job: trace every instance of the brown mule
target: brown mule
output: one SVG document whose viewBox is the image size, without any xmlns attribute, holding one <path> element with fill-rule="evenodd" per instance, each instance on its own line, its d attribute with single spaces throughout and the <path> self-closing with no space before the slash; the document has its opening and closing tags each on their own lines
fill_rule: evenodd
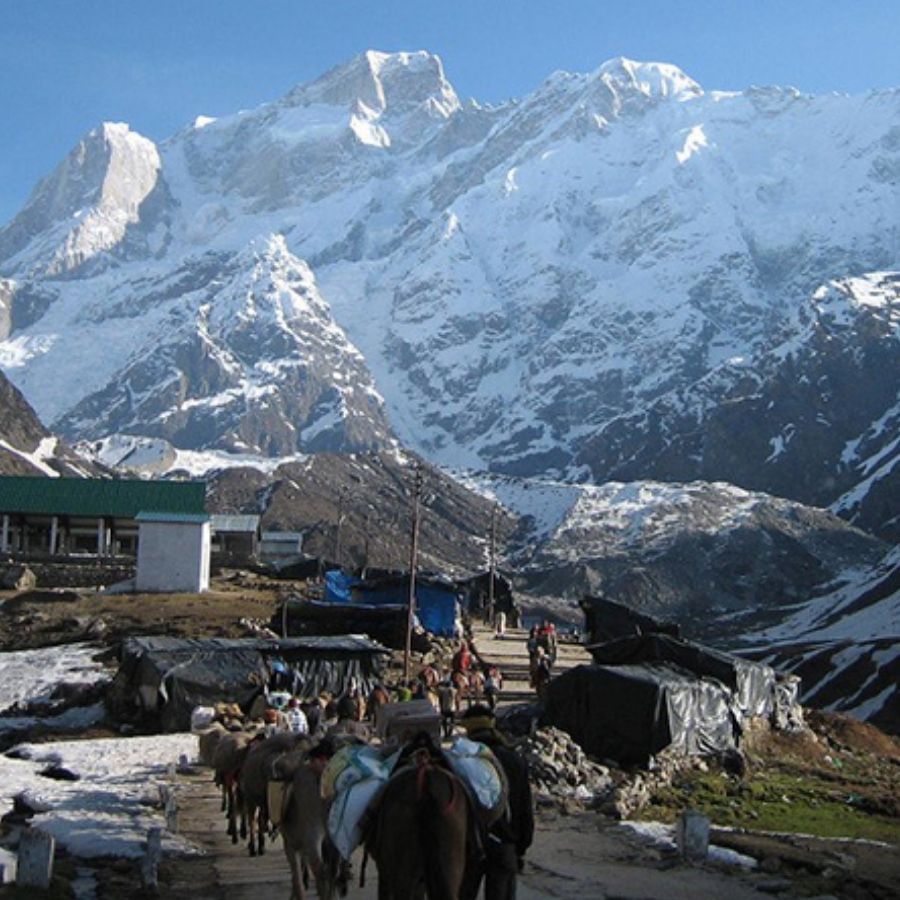
<svg viewBox="0 0 900 900">
<path fill-rule="evenodd" d="M 280 828 L 285 854 L 291 870 L 291 900 L 304 900 L 305 873 L 311 872 L 315 881 L 317 897 L 321 900 L 333 900 L 336 892 L 343 896 L 346 892 L 346 885 L 341 882 L 340 858 L 328 835 L 326 805 L 320 793 L 320 774 L 306 764 L 301 764 L 294 773 L 284 807 Z"/>
<path fill-rule="evenodd" d="M 420 900 L 424 896 L 432 900 L 456 900 L 472 895 L 465 887 L 471 884 L 474 862 L 471 858 L 475 825 L 465 788 L 454 773 L 436 763 L 426 751 L 417 751 L 411 758 L 413 763 L 402 769 L 389 780 L 380 799 L 373 826 L 367 838 L 366 849 L 378 867 L 378 900 Z"/>
</svg>

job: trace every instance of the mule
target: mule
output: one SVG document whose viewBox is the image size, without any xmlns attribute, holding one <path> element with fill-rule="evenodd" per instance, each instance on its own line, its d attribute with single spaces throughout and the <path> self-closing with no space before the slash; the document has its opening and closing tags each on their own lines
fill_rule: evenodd
<svg viewBox="0 0 900 900">
<path fill-rule="evenodd" d="M 218 721 L 213 721 L 209 727 L 198 733 L 198 753 L 199 761 L 204 765 L 212 767 L 215 749 L 219 742 L 228 732 L 224 725 Z"/>
<path fill-rule="evenodd" d="M 312 873 L 318 898 L 322 900 L 333 900 L 336 891 L 342 895 L 346 893 L 346 883 L 341 881 L 340 857 L 327 833 L 327 807 L 320 790 L 320 774 L 305 762 L 295 769 L 286 795 L 279 826 L 285 854 L 291 871 L 291 900 L 304 900 L 308 873 Z"/>
<path fill-rule="evenodd" d="M 222 810 L 226 812 L 227 824 L 226 832 L 236 845 L 238 841 L 237 812 L 238 808 L 238 778 L 255 735 L 244 732 L 229 732 L 219 738 L 213 753 L 212 761 L 215 772 L 214 780 L 222 789 Z M 242 815 L 240 831 L 242 838 L 246 832 L 246 825 Z"/>
<path fill-rule="evenodd" d="M 292 733 L 278 733 L 252 746 L 245 758 L 239 777 L 239 800 L 243 818 L 247 824 L 248 851 L 250 856 L 265 855 L 265 835 L 268 825 L 268 811 L 267 786 L 272 774 L 272 764 L 278 757 L 292 752 L 302 746 L 308 746 L 308 738 L 304 735 L 296 735 Z"/>
<path fill-rule="evenodd" d="M 436 763 L 425 749 L 411 755 L 412 763 L 393 775 L 384 788 L 366 842 L 366 851 L 375 861 L 378 871 L 378 900 L 420 900 L 424 896 L 432 900 L 454 900 L 475 895 L 470 890 L 475 862 L 472 858 L 474 821 L 465 787 L 453 772 Z"/>
</svg>

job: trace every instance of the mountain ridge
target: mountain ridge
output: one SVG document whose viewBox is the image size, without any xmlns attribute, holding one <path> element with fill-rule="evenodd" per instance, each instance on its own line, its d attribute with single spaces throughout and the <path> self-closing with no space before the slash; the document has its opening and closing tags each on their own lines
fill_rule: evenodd
<svg viewBox="0 0 900 900">
<path fill-rule="evenodd" d="M 437 57 L 424 53 L 364 54 L 267 105 L 184 129 L 157 147 L 118 133 L 112 139 L 144 150 L 117 155 L 135 166 L 134 191 L 99 178 L 100 201 L 81 214 L 89 223 L 45 222 L 29 206 L 0 233 L 0 271 L 4 280 L 0 365 L 53 426 L 70 439 L 97 441 L 115 432 L 164 438 L 185 449 L 293 455 L 310 451 L 324 411 L 312 402 L 261 407 L 246 392 L 218 419 L 191 410 L 214 408 L 224 386 L 241 394 L 221 362 L 209 359 L 202 308 L 228 308 L 253 247 L 282 241 L 293 281 L 310 271 L 328 316 L 347 338 L 340 366 L 319 346 L 297 347 L 324 393 L 343 397 L 341 378 L 361 378 L 384 403 L 330 404 L 336 423 L 327 449 L 389 449 L 397 441 L 439 464 L 576 480 L 656 477 L 734 481 L 748 488 L 799 496 L 789 469 L 771 463 L 771 441 L 790 432 L 796 473 L 810 460 L 824 487 L 804 500 L 834 507 L 887 537 L 896 533 L 896 456 L 885 455 L 886 478 L 848 475 L 839 449 L 817 462 L 815 422 L 801 430 L 784 403 L 765 416 L 740 416 L 735 446 L 762 447 L 741 468 L 711 456 L 698 468 L 695 436 L 731 427 L 734 400 L 749 386 L 790 380 L 774 360 L 779 348 L 797 341 L 796 357 L 813 371 L 816 357 L 809 307 L 818 292 L 849 278 L 873 281 L 899 269 L 900 91 L 813 97 L 788 88 L 706 91 L 675 67 L 615 59 L 586 75 L 555 73 L 526 98 L 494 107 L 459 101 Z M 867 327 L 865 347 L 844 334 L 845 354 L 834 354 L 829 378 L 868 384 L 877 359 L 894 372 L 899 342 Z M 268 366 L 268 389 L 285 398 L 298 391 L 259 332 L 251 346 L 231 332 L 217 335 L 217 354 L 241 359 L 245 372 Z M 831 406 L 832 428 L 846 442 L 871 432 L 869 459 L 884 451 L 894 399 L 881 390 L 864 423 Z M 613 435 L 616 446 L 645 445 L 646 469 L 626 472 L 604 443 Z M 123 352 L 96 366 L 88 353 L 88 325 Z M 704 398 L 693 417 L 667 414 L 691 393 Z M 72 375 L 54 395 L 49 371 Z M 102 197 L 117 198 L 117 218 L 104 207 Z M 873 361 L 854 370 L 855 350 Z"/>
</svg>

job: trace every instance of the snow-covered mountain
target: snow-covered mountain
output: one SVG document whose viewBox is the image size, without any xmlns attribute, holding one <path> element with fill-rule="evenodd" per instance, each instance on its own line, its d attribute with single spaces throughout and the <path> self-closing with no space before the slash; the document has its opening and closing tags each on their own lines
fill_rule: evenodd
<svg viewBox="0 0 900 900">
<path fill-rule="evenodd" d="M 380 449 L 399 441 L 440 464 L 595 481 L 644 478 L 724 480 L 834 508 L 885 535 L 897 533 L 897 423 L 900 347 L 897 334 L 897 270 L 900 266 L 900 91 L 811 97 L 788 88 L 752 88 L 736 94 L 704 90 L 674 66 L 615 59 L 586 75 L 557 73 L 522 100 L 495 107 L 460 101 L 433 54 L 369 52 L 260 108 L 215 120 L 203 117 L 158 146 L 123 125 L 103 125 L 86 137 L 0 233 L 0 364 L 50 425 L 69 438 L 98 440 L 116 432 L 166 439 L 180 448 L 287 456 L 312 450 Z"/>
<path fill-rule="evenodd" d="M 744 647 L 771 664 L 801 676 L 803 701 L 811 706 L 842 711 L 872 722 L 895 734 L 900 732 L 900 548 L 895 547 L 873 567 L 844 575 L 830 590 L 797 606 L 778 624 L 742 638 Z"/>
<path fill-rule="evenodd" d="M 460 479 L 520 516 L 519 532 L 511 538 L 512 553 L 508 561 L 521 587 L 538 596 L 568 598 L 572 606 L 586 593 L 596 593 L 656 617 L 680 622 L 692 636 L 726 643 L 768 623 L 782 623 L 798 604 L 820 593 L 839 579 L 876 565 L 888 549 L 884 543 L 823 510 L 722 483 L 667 484 L 649 481 L 576 486 L 526 479 L 484 475 Z"/>
</svg>

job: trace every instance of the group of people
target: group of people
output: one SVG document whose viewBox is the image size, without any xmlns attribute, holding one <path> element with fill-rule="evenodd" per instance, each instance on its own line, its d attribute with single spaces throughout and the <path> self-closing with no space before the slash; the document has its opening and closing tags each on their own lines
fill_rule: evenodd
<svg viewBox="0 0 900 900">
<path fill-rule="evenodd" d="M 298 697 L 279 691 L 261 694 L 250 713 L 251 718 L 263 719 L 265 736 L 281 733 L 291 733 L 295 735 L 308 735 L 314 738 L 329 735 L 349 734 L 368 741 L 370 734 L 369 728 L 362 720 L 365 713 L 365 702 L 357 688 L 351 688 L 337 699 L 326 692 L 311 700 L 301 701 Z"/>
<path fill-rule="evenodd" d="M 459 646 L 452 658 L 450 680 L 456 690 L 455 704 L 456 712 L 460 710 L 462 699 L 466 700 L 469 706 L 484 700 L 491 710 L 495 709 L 502 689 L 503 677 L 499 667 L 494 664 L 483 661 L 475 654 L 471 643 L 465 640 L 460 642 Z"/>
</svg>

